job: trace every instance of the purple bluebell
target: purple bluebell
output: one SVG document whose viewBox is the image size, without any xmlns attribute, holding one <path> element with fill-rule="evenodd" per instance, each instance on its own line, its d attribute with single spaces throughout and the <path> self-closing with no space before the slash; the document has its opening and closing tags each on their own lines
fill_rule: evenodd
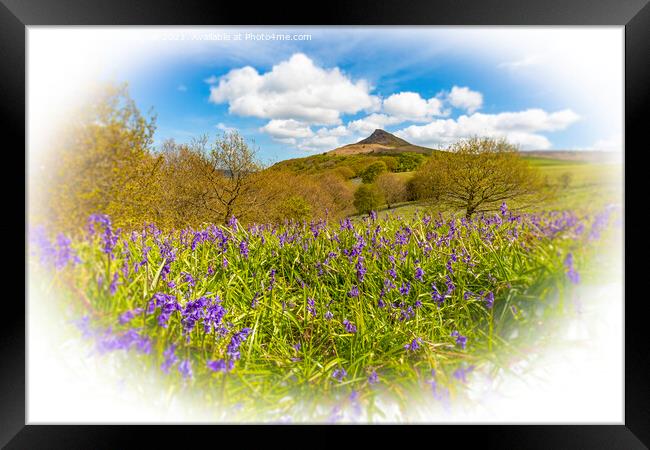
<svg viewBox="0 0 650 450">
<path fill-rule="evenodd" d="M 404 305 L 401 307 L 399 320 L 402 321 L 407 321 L 415 317 L 415 312 L 411 306 L 408 306 L 404 307 Z"/>
<path fill-rule="evenodd" d="M 377 374 L 376 370 L 373 370 L 368 377 L 368 381 L 370 385 L 375 384 L 379 382 L 378 374 Z"/>
<path fill-rule="evenodd" d="M 363 262 L 363 257 L 359 256 L 356 265 L 357 275 L 357 279 L 359 283 L 362 283 L 367 272 L 367 269 L 364 267 Z"/>
<path fill-rule="evenodd" d="M 254 309 L 255 309 L 259 301 L 259 292 L 256 292 L 253 297 L 251 303 L 251 308 Z"/>
<path fill-rule="evenodd" d="M 421 282 L 425 281 L 424 280 L 424 272 L 422 268 L 421 267 L 417 267 L 415 271 L 415 279 Z"/>
<path fill-rule="evenodd" d="M 191 362 L 189 358 L 183 360 L 179 363 L 178 368 L 179 372 L 182 374 L 183 378 L 192 378 L 193 374 Z"/>
<path fill-rule="evenodd" d="M 487 309 L 488 308 L 492 308 L 494 303 L 494 296 L 493 292 L 489 291 L 484 297 L 483 300 L 485 301 Z"/>
<path fill-rule="evenodd" d="M 212 331 L 216 332 L 221 324 L 223 319 L 227 312 L 227 311 L 221 304 L 221 299 L 216 295 L 215 298 L 212 302 L 208 304 L 202 317 L 204 328 L 205 333 L 209 333 Z"/>
<path fill-rule="evenodd" d="M 467 341 L 467 337 L 462 335 L 456 330 L 454 330 L 451 334 L 451 336 L 456 338 L 456 345 L 460 346 L 463 350 L 466 348 Z"/>
<path fill-rule="evenodd" d="M 115 272 L 113 276 L 112 280 L 109 286 L 109 291 L 112 297 L 115 294 L 117 290 L 118 280 L 118 276 L 119 276 L 118 272 Z"/>
<path fill-rule="evenodd" d="M 183 276 L 185 281 L 190 287 L 194 287 L 195 285 L 195 280 L 193 276 L 190 273 L 186 272 L 181 272 L 180 274 Z"/>
<path fill-rule="evenodd" d="M 308 298 L 307 301 L 307 311 L 313 316 L 311 317 L 316 317 L 316 315 L 315 300 L 312 298 Z"/>
<path fill-rule="evenodd" d="M 340 382 L 344 381 L 343 380 L 347 375 L 347 371 L 343 368 L 338 368 L 333 371 L 332 377 Z"/>
<path fill-rule="evenodd" d="M 246 240 L 242 240 L 240 243 L 239 247 L 240 249 L 240 253 L 244 258 L 248 258 L 249 254 L 249 249 Z"/>
<path fill-rule="evenodd" d="M 270 272 L 270 277 L 268 289 L 269 291 L 273 290 L 275 283 L 276 279 L 275 278 L 276 271 L 274 267 Z"/>
<path fill-rule="evenodd" d="M 446 276 L 447 295 L 449 295 L 455 290 L 455 286 L 449 275 Z"/>
<path fill-rule="evenodd" d="M 356 333 L 357 331 L 357 329 L 355 325 L 346 319 L 344 319 L 343 322 L 342 322 L 345 327 L 345 328 L 348 333 Z"/>
<path fill-rule="evenodd" d="M 475 366 L 471 365 L 467 367 L 460 367 L 455 370 L 452 375 L 458 380 L 464 383 L 468 382 L 467 381 L 467 375 L 473 370 Z"/>
<path fill-rule="evenodd" d="M 573 257 L 572 253 L 568 253 L 564 261 L 564 264 L 567 270 L 567 276 L 573 284 L 578 284 L 580 281 L 580 275 L 575 269 L 573 262 Z"/>
<path fill-rule="evenodd" d="M 137 308 L 133 310 L 129 310 L 125 312 L 120 315 L 118 320 L 121 325 L 123 325 L 131 321 L 135 316 L 143 311 L 143 308 Z"/>
<path fill-rule="evenodd" d="M 402 296 L 406 296 L 410 293 L 411 287 L 411 283 L 408 281 L 407 280 L 404 284 L 403 282 L 399 290 L 399 291 Z"/>
<path fill-rule="evenodd" d="M 227 348 L 227 354 L 233 362 L 234 361 L 239 360 L 241 356 L 239 349 L 240 345 L 244 342 L 252 330 L 249 328 L 243 328 L 238 332 L 234 333 L 231 338 L 231 340 Z"/>
<path fill-rule="evenodd" d="M 421 338 L 414 338 L 411 342 L 404 345 L 404 348 L 408 351 L 416 351 L 421 346 L 419 345 L 422 341 Z"/>
<path fill-rule="evenodd" d="M 233 229 L 236 229 L 238 224 L 238 222 L 235 216 L 233 214 L 228 221 L 228 226 Z"/>
<path fill-rule="evenodd" d="M 229 369 L 227 363 L 224 359 L 221 359 L 217 360 L 207 361 L 207 367 L 211 370 L 215 372 L 227 372 Z"/>
<path fill-rule="evenodd" d="M 354 284 L 348 294 L 350 298 L 351 297 L 358 297 L 359 295 L 359 290 L 357 286 L 355 285 Z"/>
</svg>

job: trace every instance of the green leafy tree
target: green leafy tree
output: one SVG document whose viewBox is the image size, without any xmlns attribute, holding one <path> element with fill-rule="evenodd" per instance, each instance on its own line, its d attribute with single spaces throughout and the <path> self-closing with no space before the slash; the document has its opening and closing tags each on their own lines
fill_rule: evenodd
<svg viewBox="0 0 650 450">
<path fill-rule="evenodd" d="M 155 115 L 149 118 L 141 114 L 134 101 L 130 98 L 126 84 L 117 85 L 109 84 L 100 86 L 94 94 L 77 110 L 68 117 L 66 128 L 59 134 L 53 146 L 45 157 L 47 172 L 41 179 L 42 183 L 39 190 L 42 206 L 52 229 L 71 230 L 78 229 L 91 213 L 108 213 L 117 227 L 134 226 L 159 217 L 160 196 L 161 190 L 158 176 L 163 159 L 151 153 L 155 128 Z"/>
<path fill-rule="evenodd" d="M 375 185 L 369 184 L 362 184 L 356 191 L 354 195 L 354 205 L 359 213 L 368 213 L 371 211 L 376 209 L 384 203 L 384 199 L 382 193 Z"/>
<path fill-rule="evenodd" d="M 401 153 L 398 158 L 397 165 L 396 169 L 393 171 L 399 172 L 415 171 L 422 163 L 424 159 L 423 155 L 416 153 L 409 152 L 405 153 Z"/>
<path fill-rule="evenodd" d="M 362 172 L 361 176 L 363 183 L 373 183 L 379 174 L 387 171 L 387 165 L 382 161 L 376 161 L 367 166 Z"/>
<path fill-rule="evenodd" d="M 531 206 L 541 201 L 544 196 L 544 183 L 539 170 L 530 166 L 528 162 L 521 158 L 517 147 L 502 139 L 472 137 L 451 145 L 448 152 L 436 155 L 429 164 L 425 165 L 421 170 L 429 172 L 436 185 L 435 194 L 441 201 L 453 208 L 464 209 L 467 218 L 478 212 L 497 211 L 503 202 L 509 202 L 511 209 L 521 208 Z"/>
</svg>

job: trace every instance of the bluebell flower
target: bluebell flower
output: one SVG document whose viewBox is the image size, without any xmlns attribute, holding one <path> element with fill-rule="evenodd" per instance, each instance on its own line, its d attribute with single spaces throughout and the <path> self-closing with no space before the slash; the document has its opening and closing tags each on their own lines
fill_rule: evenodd
<svg viewBox="0 0 650 450">
<path fill-rule="evenodd" d="M 217 360 L 207 361 L 207 367 L 211 370 L 215 372 L 227 372 L 229 369 L 227 363 L 224 359 L 221 359 Z"/>
<path fill-rule="evenodd" d="M 178 368 L 179 372 L 181 373 L 184 378 L 192 378 L 193 375 L 191 362 L 189 358 L 180 362 Z"/>
<path fill-rule="evenodd" d="M 247 244 L 246 240 L 242 240 L 239 246 L 241 255 L 245 258 L 248 258 L 249 254 L 248 244 Z"/>
<path fill-rule="evenodd" d="M 344 319 L 343 322 L 342 322 L 345 327 L 347 332 L 350 333 L 356 333 L 357 329 L 356 326 L 346 319 Z"/>
<path fill-rule="evenodd" d="M 580 281 L 580 277 L 579 273 L 575 269 L 573 263 L 573 257 L 572 253 L 568 253 L 565 259 L 564 264 L 567 270 L 567 276 L 573 284 L 578 284 Z"/>
<path fill-rule="evenodd" d="M 408 351 L 416 351 L 421 346 L 419 345 L 422 341 L 421 338 L 415 338 L 409 343 L 403 346 Z"/>
<path fill-rule="evenodd" d="M 343 380 L 347 375 L 347 371 L 343 368 L 338 368 L 340 369 L 335 369 L 333 372 L 332 377 L 336 379 L 340 382 L 344 381 Z"/>
<path fill-rule="evenodd" d="M 462 335 L 456 330 L 454 330 L 451 334 L 451 336 L 456 338 L 456 344 L 460 346 L 464 351 L 465 347 L 466 349 L 467 337 Z"/>
</svg>

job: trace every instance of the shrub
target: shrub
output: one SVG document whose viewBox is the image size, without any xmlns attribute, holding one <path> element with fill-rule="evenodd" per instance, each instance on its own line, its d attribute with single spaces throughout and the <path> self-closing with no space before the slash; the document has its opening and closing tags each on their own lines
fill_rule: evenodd
<svg viewBox="0 0 650 450">
<path fill-rule="evenodd" d="M 363 183 L 373 183 L 379 174 L 387 171 L 387 165 L 382 161 L 376 161 L 371 164 L 365 168 L 361 174 L 361 176 Z"/>
<path fill-rule="evenodd" d="M 354 205 L 359 213 L 368 213 L 377 208 L 384 203 L 384 199 L 380 190 L 374 185 L 364 184 L 358 188 L 354 195 Z"/>
<path fill-rule="evenodd" d="M 377 177 L 376 184 L 379 189 L 382 193 L 389 208 L 396 203 L 406 201 L 407 197 L 406 183 L 401 176 L 391 173 L 382 173 Z"/>
<path fill-rule="evenodd" d="M 424 158 L 421 154 L 415 153 L 403 153 L 399 155 L 397 165 L 396 172 L 400 172 L 413 171 L 417 169 L 423 162 Z"/>
</svg>

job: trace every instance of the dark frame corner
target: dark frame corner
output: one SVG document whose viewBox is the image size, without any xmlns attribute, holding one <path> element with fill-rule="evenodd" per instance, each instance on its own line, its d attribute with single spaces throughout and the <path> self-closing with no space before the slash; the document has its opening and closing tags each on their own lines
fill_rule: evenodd
<svg viewBox="0 0 650 450">
<path fill-rule="evenodd" d="M 259 2 L 252 8 L 248 2 L 232 2 L 187 0 L 180 5 L 170 0 L 138 0 L 105 2 L 100 0 L 0 0 L 1 99 L 0 104 L 4 138 L 10 137 L 18 148 L 25 142 L 25 83 L 26 27 L 32 25 L 216 25 L 220 24 L 405 25 L 612 25 L 625 26 L 625 149 L 648 147 L 644 136 L 647 123 L 644 113 L 648 108 L 650 89 L 650 5 L 647 0 L 546 0 L 542 2 L 530 0 L 445 0 L 434 2 L 415 0 L 408 2 L 363 0 L 353 4 L 339 0 L 331 1 L 313 16 L 305 6 L 281 7 L 275 2 Z M 483 446 L 505 448 L 647 448 L 650 444 L 650 395 L 647 365 L 647 324 L 640 312 L 647 296 L 630 296 L 631 286 L 627 281 L 637 279 L 632 273 L 644 268 L 628 263 L 631 255 L 625 254 L 625 277 L 627 298 L 625 320 L 625 425 L 590 426 L 493 426 L 437 427 L 435 433 L 453 434 L 466 440 L 468 430 Z M 9 448 L 124 448 L 131 441 L 134 433 L 151 431 L 150 427 L 131 427 L 125 434 L 116 426 L 48 426 L 26 425 L 25 390 L 25 311 L 12 296 L 14 310 L 0 328 L 0 342 L 2 382 L 0 389 L 0 444 Z M 153 438 L 169 445 L 174 434 L 186 443 L 185 427 L 156 427 L 155 433 L 147 433 L 147 443 Z M 625 210 L 632 204 L 632 165 L 625 164 Z M 13 193 L 18 185 L 26 187 L 26 179 L 20 180 L 18 170 L 5 179 Z M 214 439 L 214 432 L 207 427 L 193 427 L 193 437 Z M 381 437 L 386 430 L 395 431 L 395 427 L 372 427 L 371 433 Z M 628 240 L 641 233 L 626 226 L 625 233 Z M 280 428 L 264 427 L 265 440 Z M 359 427 L 336 427 L 337 431 L 359 431 Z M 237 427 L 225 427 L 238 433 Z"/>
</svg>

